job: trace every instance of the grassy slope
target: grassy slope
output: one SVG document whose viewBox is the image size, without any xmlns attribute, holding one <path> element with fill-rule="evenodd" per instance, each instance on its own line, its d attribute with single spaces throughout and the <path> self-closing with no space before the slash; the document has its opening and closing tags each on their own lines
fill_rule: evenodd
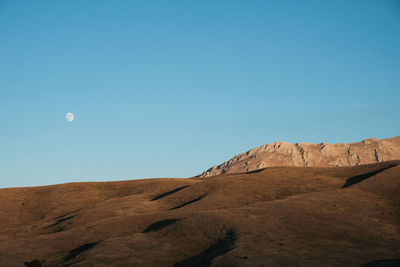
<svg viewBox="0 0 400 267">
<path fill-rule="evenodd" d="M 170 179 L 153 179 L 100 183 L 71 183 L 44 187 L 0 189 L 0 266 L 23 266 L 23 262 L 38 259 L 46 266 L 160 266 L 196 264 L 224 266 L 234 265 L 245 266 L 274 266 L 278 265 L 297 266 L 355 266 L 374 260 L 400 258 L 400 170 L 399 161 L 353 167 L 331 168 L 281 167 L 270 168 L 252 173 L 224 175 L 206 178 Z"/>
</svg>

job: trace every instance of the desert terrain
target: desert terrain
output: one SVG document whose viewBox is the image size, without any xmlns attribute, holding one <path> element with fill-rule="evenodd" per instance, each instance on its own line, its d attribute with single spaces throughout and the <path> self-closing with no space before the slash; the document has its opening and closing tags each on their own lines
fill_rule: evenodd
<svg viewBox="0 0 400 267">
<path fill-rule="evenodd" d="M 215 176 L 180 179 L 162 178 L 113 182 L 73 183 L 39 187 L 0 189 L 0 266 L 214 266 L 398 266 L 400 257 L 400 161 L 386 161 L 372 164 L 346 167 L 271 167 L 244 173 L 229 173 Z"/>
</svg>

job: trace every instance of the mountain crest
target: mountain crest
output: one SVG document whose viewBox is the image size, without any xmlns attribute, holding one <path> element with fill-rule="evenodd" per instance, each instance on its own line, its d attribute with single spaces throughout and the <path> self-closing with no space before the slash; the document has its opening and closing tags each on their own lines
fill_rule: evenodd
<svg viewBox="0 0 400 267">
<path fill-rule="evenodd" d="M 252 149 L 244 153 L 237 155 L 220 165 L 217 165 L 203 172 L 199 177 L 205 177 L 228 173 L 234 173 L 254 171 L 260 169 L 273 166 L 294 166 L 327 167 L 355 166 L 391 160 L 396 160 L 400 159 L 400 136 L 386 139 L 371 138 L 355 143 L 344 143 L 328 144 L 323 142 L 319 144 L 307 143 L 298 143 L 292 144 L 287 142 L 281 141 L 263 145 Z"/>
</svg>

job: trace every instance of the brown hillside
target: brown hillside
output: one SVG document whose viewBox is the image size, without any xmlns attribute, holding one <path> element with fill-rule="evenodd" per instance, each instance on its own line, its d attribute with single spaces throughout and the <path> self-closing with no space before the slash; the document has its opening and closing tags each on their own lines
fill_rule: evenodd
<svg viewBox="0 0 400 267">
<path fill-rule="evenodd" d="M 381 260 L 396 260 L 400 259 L 400 161 L 392 161 L 361 166 L 324 168 L 310 167 L 275 167 L 248 173 L 228 174 L 206 178 L 168 179 L 153 179 L 99 183 L 75 183 L 41 187 L 0 189 L 0 266 L 28 266 L 239 266 L 359 266 L 366 263 L 377 267 Z"/>
</svg>

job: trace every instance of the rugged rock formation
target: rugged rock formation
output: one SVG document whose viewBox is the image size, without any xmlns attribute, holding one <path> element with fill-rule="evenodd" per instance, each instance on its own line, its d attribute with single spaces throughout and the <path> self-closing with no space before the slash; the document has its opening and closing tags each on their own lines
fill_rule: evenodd
<svg viewBox="0 0 400 267">
<path fill-rule="evenodd" d="M 345 143 L 329 144 L 323 143 L 318 144 L 308 143 L 300 143 L 292 144 L 285 142 L 277 142 L 260 146 L 238 155 L 223 164 L 214 166 L 201 174 L 200 177 L 205 177 L 229 173 L 249 172 L 268 167 L 275 166 L 298 166 L 321 167 L 355 166 L 391 160 L 395 160 L 400 159 L 400 136 L 392 138 L 384 139 L 370 138 L 360 142 L 347 144 Z"/>
</svg>

